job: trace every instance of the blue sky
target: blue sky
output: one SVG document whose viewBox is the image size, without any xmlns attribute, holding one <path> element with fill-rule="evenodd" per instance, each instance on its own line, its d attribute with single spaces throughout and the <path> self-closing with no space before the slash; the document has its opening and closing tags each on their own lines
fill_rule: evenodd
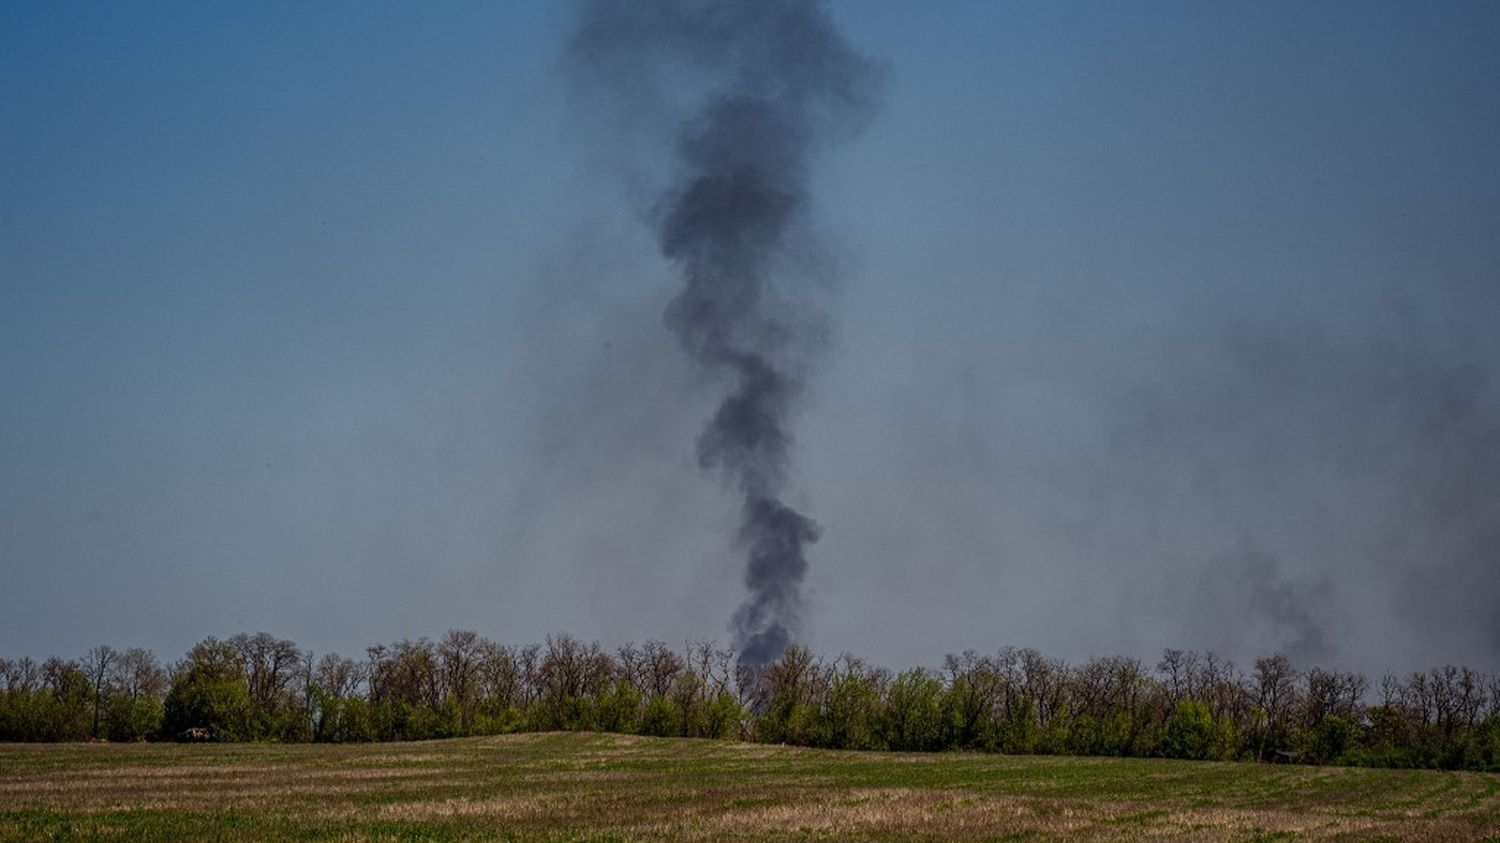
<svg viewBox="0 0 1500 843">
<path fill-rule="evenodd" d="M 1497 670 L 1500 417 L 1494 374 L 1500 347 L 1500 7 L 1487 3 L 847 3 L 830 7 L 849 41 L 887 66 L 886 101 L 864 135 L 820 158 L 814 200 L 834 334 L 797 420 L 797 499 L 826 529 L 813 551 L 808 642 L 823 652 L 853 651 L 894 665 L 935 662 L 948 650 L 1031 644 L 1071 658 L 1118 652 L 1151 657 L 1163 646 L 1219 649 L 1242 661 L 1271 650 L 1378 672 L 1458 661 Z M 604 133 L 571 96 L 560 65 L 573 11 L 567 4 L 15 4 L 0 9 L 0 631 L 0 654 L 74 654 L 95 643 L 151 646 L 170 658 L 204 635 L 267 629 L 323 652 L 464 627 L 512 641 L 564 630 L 607 641 L 718 636 L 740 595 L 731 499 L 693 464 L 692 440 L 716 399 L 716 384 L 679 355 L 658 314 L 676 286 L 642 219 L 668 151 Z"/>
</svg>

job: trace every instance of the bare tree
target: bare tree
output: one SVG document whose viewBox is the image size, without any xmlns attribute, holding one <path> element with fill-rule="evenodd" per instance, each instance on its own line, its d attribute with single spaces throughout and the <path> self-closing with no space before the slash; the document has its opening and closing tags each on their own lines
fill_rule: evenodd
<svg viewBox="0 0 1500 843">
<path fill-rule="evenodd" d="M 1295 690 L 1296 673 L 1285 655 L 1278 654 L 1256 660 L 1254 675 L 1256 686 L 1256 703 L 1265 718 L 1264 726 L 1260 731 L 1258 746 L 1258 756 L 1264 758 L 1269 741 L 1282 742 L 1285 737 L 1287 715 L 1292 706 Z"/>
<path fill-rule="evenodd" d="M 472 725 L 476 703 L 479 665 L 485 641 L 476 632 L 465 630 L 450 630 L 438 644 L 437 652 L 444 685 L 447 693 L 454 701 L 458 707 L 461 729 L 467 732 Z"/>
<path fill-rule="evenodd" d="M 672 687 L 678 674 L 684 669 L 684 663 L 681 657 L 669 648 L 664 642 L 652 639 L 647 641 L 642 650 L 645 668 L 645 694 L 654 697 L 667 695 Z"/>
<path fill-rule="evenodd" d="M 524 705 L 529 706 L 538 699 L 542 692 L 543 679 L 541 672 L 541 646 L 536 644 L 529 644 L 522 648 L 518 658 L 522 683 L 522 697 Z"/>
<path fill-rule="evenodd" d="M 986 730 L 991 721 L 991 715 L 1000 696 L 1001 678 L 994 662 L 971 649 L 961 655 L 947 654 L 944 666 L 948 689 L 947 699 L 956 732 L 955 738 L 961 748 L 981 747 L 986 740 Z"/>
<path fill-rule="evenodd" d="M 114 681 L 121 691 L 133 701 L 149 698 L 159 698 L 166 692 L 168 685 L 168 676 L 151 650 L 140 648 L 129 648 L 119 655 L 115 670 Z"/>
<path fill-rule="evenodd" d="M 485 640 L 481 646 L 478 667 L 481 703 L 489 714 L 497 714 L 506 709 L 516 706 L 520 700 L 522 679 L 519 661 L 514 649 Z"/>
<path fill-rule="evenodd" d="M 1332 715 L 1352 722 L 1359 716 L 1360 704 L 1369 682 L 1358 673 L 1343 673 L 1315 667 L 1306 672 L 1302 713 L 1303 722 L 1311 727 Z"/>
<path fill-rule="evenodd" d="M 325 653 L 318 661 L 315 669 L 314 684 L 324 693 L 337 698 L 346 698 L 354 694 L 363 678 L 364 668 L 352 659 L 332 653 Z"/>
<path fill-rule="evenodd" d="M 644 654 L 632 641 L 628 641 L 616 650 L 616 660 L 621 678 L 639 693 L 645 696 L 644 677 L 646 673 L 646 666 Z"/>
<path fill-rule="evenodd" d="M 282 708 L 283 696 L 297 675 L 303 660 L 302 654 L 293 641 L 278 639 L 266 632 L 260 632 L 253 635 L 239 634 L 230 640 L 242 663 L 248 691 L 252 699 L 262 711 L 270 713 Z"/>
<path fill-rule="evenodd" d="M 81 661 L 81 667 L 88 679 L 92 690 L 92 701 L 93 705 L 91 735 L 94 738 L 98 739 L 101 708 L 107 685 L 119 656 L 118 652 L 108 645 L 100 645 L 87 650 Z"/>
<path fill-rule="evenodd" d="M 1171 707 L 1192 695 L 1192 678 L 1197 664 L 1198 656 L 1194 652 L 1170 648 L 1163 651 L 1163 656 L 1157 667 L 1157 671 L 1161 674 L 1168 701 Z"/>
<path fill-rule="evenodd" d="M 10 692 L 28 693 L 35 690 L 40 685 L 40 667 L 31 657 L 22 657 L 14 660 L 0 660 L 0 677 L 5 683 L 5 691 Z"/>
</svg>

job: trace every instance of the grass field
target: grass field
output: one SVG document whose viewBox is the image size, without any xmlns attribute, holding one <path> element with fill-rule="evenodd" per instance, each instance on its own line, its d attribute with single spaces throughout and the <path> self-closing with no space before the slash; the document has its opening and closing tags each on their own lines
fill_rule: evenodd
<svg viewBox="0 0 1500 843">
<path fill-rule="evenodd" d="M 1500 775 L 1123 759 L 855 753 L 718 742 L 597 735 L 547 734 L 400 744 L 354 745 L 0 745 L 0 839 L 396 840 L 834 838 L 1008 840 L 1058 839 L 1303 840 L 1500 840 Z"/>
</svg>

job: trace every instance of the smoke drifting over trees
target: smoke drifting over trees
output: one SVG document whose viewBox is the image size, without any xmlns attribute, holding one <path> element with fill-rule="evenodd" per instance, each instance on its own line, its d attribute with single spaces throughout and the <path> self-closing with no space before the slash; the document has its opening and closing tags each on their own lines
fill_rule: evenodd
<svg viewBox="0 0 1500 843">
<path fill-rule="evenodd" d="M 795 1 L 715 3 L 674 0 L 652 3 L 601 0 L 584 4 L 570 57 L 580 65 L 577 80 L 588 86 L 603 86 L 626 105 L 655 98 L 670 72 L 687 72 L 702 90 L 674 139 L 675 170 L 654 214 L 660 250 L 682 273 L 683 286 L 664 316 L 683 350 L 704 366 L 729 375 L 734 383 L 697 441 L 699 464 L 721 470 L 744 498 L 738 542 L 749 557 L 744 580 L 750 594 L 733 616 L 734 640 L 744 662 L 758 665 L 776 657 L 796 635 L 802 610 L 801 585 L 808 567 L 806 548 L 820 536 L 816 523 L 784 502 L 790 459 L 789 413 L 803 382 L 810 343 L 802 336 L 821 320 L 794 287 L 811 281 L 788 245 L 791 231 L 806 224 L 810 169 L 822 144 L 857 130 L 872 109 L 878 75 L 874 66 L 844 43 L 820 5 Z"/>
</svg>

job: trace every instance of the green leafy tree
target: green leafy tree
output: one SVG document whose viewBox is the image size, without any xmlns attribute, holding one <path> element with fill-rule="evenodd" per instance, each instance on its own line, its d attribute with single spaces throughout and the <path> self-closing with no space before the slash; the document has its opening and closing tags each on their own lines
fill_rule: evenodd
<svg viewBox="0 0 1500 843">
<path fill-rule="evenodd" d="M 641 730 L 643 734 L 660 737 L 677 736 L 681 720 L 681 714 L 675 702 L 669 696 L 659 695 L 651 698 L 648 702 L 641 718 Z"/>
<path fill-rule="evenodd" d="M 922 669 L 918 668 L 901 673 L 891 682 L 881 727 L 886 743 L 891 749 L 905 751 L 924 751 L 940 748 L 944 732 L 942 682 Z"/>
<path fill-rule="evenodd" d="M 865 750 L 879 748 L 876 729 L 880 713 L 879 696 L 871 677 L 852 670 L 837 676 L 829 689 L 823 714 L 826 724 L 819 731 L 827 735 L 827 744 L 831 747 L 844 749 Z"/>
<path fill-rule="evenodd" d="M 1206 759 L 1212 757 L 1215 751 L 1216 735 L 1215 723 L 1207 705 L 1197 700 L 1185 699 L 1177 704 L 1169 721 L 1162 742 L 1162 754 L 1168 757 L 1188 759 Z"/>
<path fill-rule="evenodd" d="M 243 673 L 239 654 L 231 643 L 210 637 L 192 647 L 172 683 L 164 703 L 163 730 L 166 736 L 181 739 L 192 729 L 206 729 L 213 740 L 224 741 L 246 740 L 255 737 L 252 727 L 254 716 L 253 704 Z"/>
</svg>

